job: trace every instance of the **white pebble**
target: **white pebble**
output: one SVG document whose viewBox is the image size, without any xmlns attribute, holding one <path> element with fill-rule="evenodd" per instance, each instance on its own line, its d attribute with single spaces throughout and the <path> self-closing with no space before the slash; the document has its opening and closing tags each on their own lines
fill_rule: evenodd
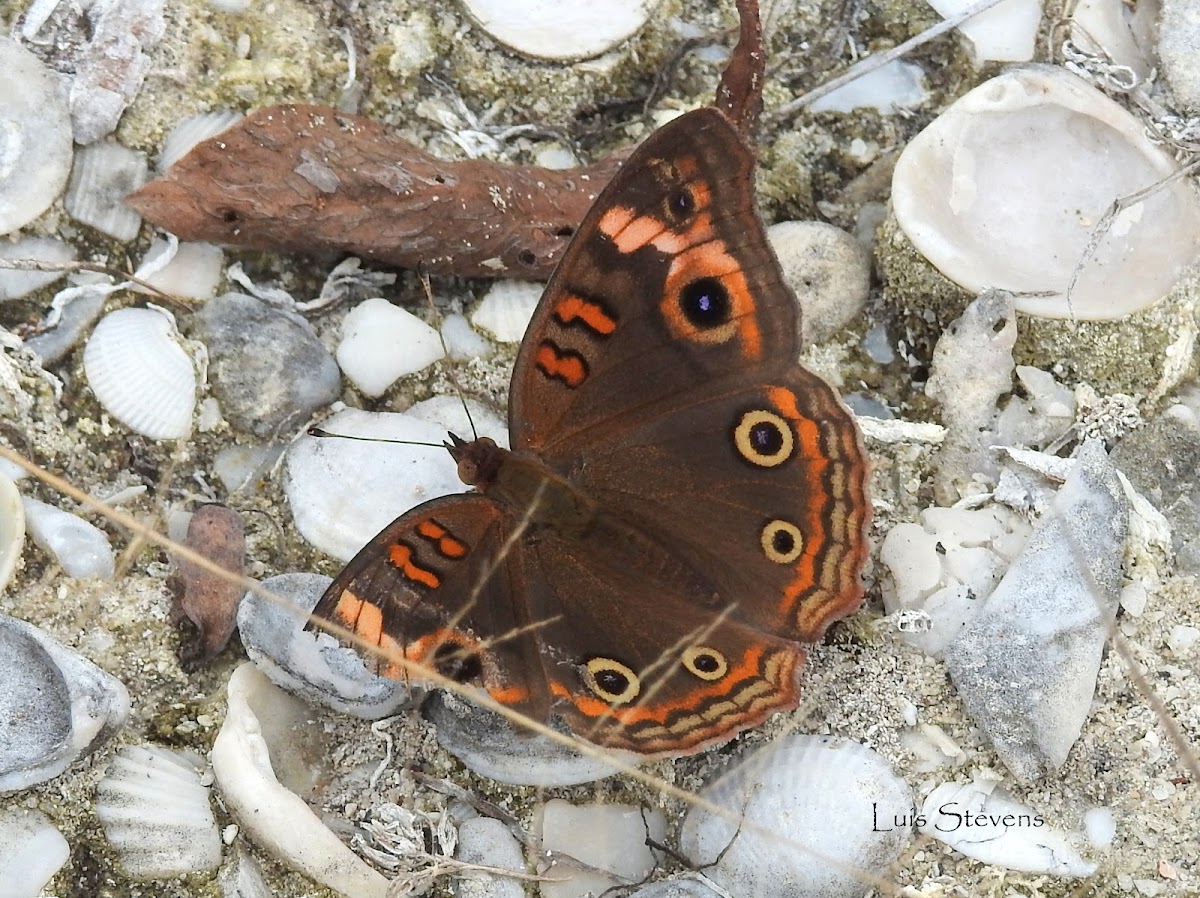
<svg viewBox="0 0 1200 898">
<path fill-rule="evenodd" d="M 223 273 L 224 258 L 222 249 L 213 243 L 191 242 L 179 243 L 173 256 L 160 267 L 158 262 L 169 250 L 170 242 L 158 237 L 150 246 L 136 273 L 138 277 L 167 294 L 177 297 L 191 299 L 209 299 L 215 295 Z M 153 273 L 146 273 L 144 269 L 151 269 Z M 140 292 L 149 292 L 135 286 Z"/>
<path fill-rule="evenodd" d="M 73 247 L 55 238 L 41 237 L 24 237 L 16 241 L 0 243 L 0 261 L 31 261 L 45 263 L 49 266 L 64 265 L 74 260 L 77 253 Z M 20 298 L 66 275 L 66 270 L 21 270 L 5 268 L 0 264 L 0 301 Z"/>
<path fill-rule="evenodd" d="M 70 845 L 48 817 L 41 811 L 15 807 L 0 809 L 0 881 L 3 885 L 3 898 L 39 898 L 51 878 L 70 858 Z"/>
<path fill-rule="evenodd" d="M 493 348 L 488 340 L 471 327 L 470 323 L 464 315 L 457 313 L 446 316 L 442 323 L 441 332 L 450 357 L 455 360 L 465 361 L 475 358 L 485 358 L 493 354 Z"/>
<path fill-rule="evenodd" d="M 112 579 L 115 572 L 115 557 L 107 536 L 97 527 L 77 516 L 30 497 L 23 497 L 22 502 L 29 534 L 36 544 L 51 555 L 70 577 Z"/>
<path fill-rule="evenodd" d="M 642 28 L 658 5 L 658 0 L 606 0 L 602 4 L 589 0 L 558 0 L 548 3 L 543 0 L 463 0 L 467 12 L 486 33 L 498 42 L 520 53 L 535 58 L 561 62 L 587 59 L 598 56 L 621 44 Z"/>
<path fill-rule="evenodd" d="M 400 377 L 418 372 L 444 357 L 444 351 L 437 331 L 413 314 L 380 297 L 363 301 L 346 315 L 342 328 L 343 335 L 336 351 L 336 359 L 342 371 L 363 394 L 372 397 L 380 396 Z"/>
</svg>

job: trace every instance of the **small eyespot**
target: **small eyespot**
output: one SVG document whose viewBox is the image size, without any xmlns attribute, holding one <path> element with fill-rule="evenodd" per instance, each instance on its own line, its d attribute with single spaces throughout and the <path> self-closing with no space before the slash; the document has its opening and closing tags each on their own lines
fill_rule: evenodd
<svg viewBox="0 0 1200 898">
<path fill-rule="evenodd" d="M 699 678 L 706 681 L 715 681 L 724 677 L 728 671 L 728 662 L 723 654 L 708 646 L 691 646 L 684 651 L 682 657 L 682 663 L 687 670 Z"/>
<path fill-rule="evenodd" d="M 613 659 L 596 657 L 587 662 L 583 674 L 584 683 L 596 696 L 614 705 L 627 704 L 635 699 L 640 691 L 640 679 L 629 667 Z"/>
<path fill-rule="evenodd" d="M 668 219 L 679 223 L 689 217 L 695 208 L 695 201 L 691 191 L 683 186 L 672 191 L 665 200 L 665 209 Z"/>
<path fill-rule="evenodd" d="M 465 683 L 479 678 L 483 671 L 483 664 L 478 652 L 462 643 L 451 641 L 447 641 L 439 645 L 433 655 L 432 666 L 437 672 L 448 679 L 461 683 Z"/>
<path fill-rule="evenodd" d="M 746 460 L 760 467 L 774 467 L 786 461 L 792 456 L 795 444 L 792 429 L 786 420 L 771 412 L 761 409 L 745 412 L 734 429 L 734 441 L 737 452 Z"/>
<path fill-rule="evenodd" d="M 796 525 L 781 519 L 777 519 L 767 522 L 761 532 L 761 546 L 767 558 L 773 562 L 780 564 L 788 564 L 799 558 L 804 550 L 803 535 Z"/>
</svg>

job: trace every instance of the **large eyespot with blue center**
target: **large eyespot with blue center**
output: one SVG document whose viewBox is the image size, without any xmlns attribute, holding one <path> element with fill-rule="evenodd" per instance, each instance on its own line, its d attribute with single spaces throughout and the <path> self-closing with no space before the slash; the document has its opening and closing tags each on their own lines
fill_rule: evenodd
<svg viewBox="0 0 1200 898">
<path fill-rule="evenodd" d="M 680 290 L 678 300 L 679 307 L 685 321 L 694 329 L 701 332 L 713 331 L 729 325 L 732 317 L 732 303 L 724 286 L 716 278 L 704 277 L 688 283 Z"/>
<path fill-rule="evenodd" d="M 804 547 L 803 535 L 797 526 L 790 522 L 782 519 L 773 519 L 766 523 L 760 533 L 761 546 L 765 555 L 769 560 L 778 564 L 789 564 L 803 555 Z"/>
<path fill-rule="evenodd" d="M 708 646 L 699 645 L 689 647 L 684 651 L 681 659 L 684 667 L 691 673 L 702 680 L 711 682 L 723 678 L 728 672 L 729 667 L 725 656 L 720 652 Z"/>
<path fill-rule="evenodd" d="M 583 672 L 584 685 L 599 698 L 613 705 L 621 705 L 631 703 L 640 693 L 640 679 L 633 670 L 623 663 L 610 658 L 594 657 L 586 662 Z"/>
<path fill-rule="evenodd" d="M 744 413 L 734 427 L 733 435 L 736 452 L 746 461 L 760 467 L 776 467 L 792 457 L 795 447 L 795 440 L 792 429 L 788 422 L 779 415 L 764 409 L 756 409 Z"/>
</svg>

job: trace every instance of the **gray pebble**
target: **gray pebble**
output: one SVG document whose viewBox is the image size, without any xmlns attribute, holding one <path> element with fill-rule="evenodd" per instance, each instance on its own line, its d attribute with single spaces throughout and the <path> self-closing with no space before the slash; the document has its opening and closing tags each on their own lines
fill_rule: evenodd
<svg viewBox="0 0 1200 898">
<path fill-rule="evenodd" d="M 265 437 L 283 434 L 307 420 L 316 410 L 336 400 L 340 390 L 340 372 L 332 355 L 323 345 L 310 325 L 301 317 L 245 294 L 229 293 L 208 301 L 192 320 L 192 336 L 204 342 L 209 350 L 212 388 L 228 421 L 237 429 Z"/>
</svg>

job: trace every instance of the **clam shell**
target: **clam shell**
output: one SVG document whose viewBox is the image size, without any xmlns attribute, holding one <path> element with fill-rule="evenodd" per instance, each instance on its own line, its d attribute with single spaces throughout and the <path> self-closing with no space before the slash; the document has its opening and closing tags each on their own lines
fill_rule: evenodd
<svg viewBox="0 0 1200 898">
<path fill-rule="evenodd" d="M 904 825 L 912 809 L 910 790 L 881 756 L 859 743 L 819 736 L 795 736 L 779 740 L 745 760 L 700 793 L 702 798 L 731 812 L 722 815 L 698 806 L 691 809 L 684 821 L 680 841 L 682 852 L 712 880 L 734 895 L 800 895 L 827 898 L 856 898 L 871 889 L 858 871 L 876 875 L 899 857 L 912 834 L 911 823 Z"/>
<path fill-rule="evenodd" d="M 541 296 L 543 285 L 524 281 L 501 281 L 494 284 L 480 301 L 470 316 L 470 324 L 488 333 L 501 342 L 510 343 L 519 343 L 523 337 Z"/>
<path fill-rule="evenodd" d="M 84 371 L 96 398 L 107 411 L 131 429 L 152 439 L 183 439 L 191 433 L 197 386 L 192 360 L 179 344 L 173 322 L 168 315 L 152 308 L 129 308 L 110 313 L 97 324 L 84 350 Z"/>
<path fill-rule="evenodd" d="M 71 125 L 65 88 L 58 75 L 48 69 L 31 53 L 11 38 L 0 34 L 0 70 L 3 74 L 3 87 L 0 91 L 0 198 L 0 235 L 16 231 L 41 215 L 61 193 L 70 173 L 73 149 Z"/>
<path fill-rule="evenodd" d="M 1015 308 L 1025 314 L 1052 318 L 1115 319 L 1157 303 L 1170 290 L 1182 271 L 1200 256 L 1200 203 L 1187 180 L 1178 180 L 1122 209 L 1088 255 L 1094 228 L 1118 197 L 1129 197 L 1179 172 L 1177 161 L 1148 139 L 1141 121 L 1080 78 L 1054 66 L 1034 65 L 1011 70 L 966 93 L 909 143 L 895 165 L 892 198 L 896 221 L 918 251 L 947 277 L 974 294 L 992 287 L 1016 293 Z M 1068 305 L 1065 294 L 1079 261 L 1085 260 Z"/>
<path fill-rule="evenodd" d="M 601 3 L 583 0 L 462 0 L 467 12 L 486 33 L 498 42 L 526 56 L 554 61 L 575 61 L 596 57 L 621 44 L 642 28 L 658 5 L 658 0 L 611 0 Z"/>
<path fill-rule="evenodd" d="M 209 789 L 203 785 L 193 766 L 174 752 L 151 745 L 127 746 L 119 752 L 96 787 L 95 809 L 108 841 L 119 856 L 122 867 L 131 878 L 139 880 L 161 879 L 214 869 L 220 864 L 222 851 L 220 832 L 209 802 Z"/>
<path fill-rule="evenodd" d="M 229 111 L 214 111 L 189 117 L 177 123 L 165 137 L 156 166 L 160 172 L 164 171 L 184 156 L 198 144 L 226 130 L 242 118 L 243 114 Z"/>
</svg>

